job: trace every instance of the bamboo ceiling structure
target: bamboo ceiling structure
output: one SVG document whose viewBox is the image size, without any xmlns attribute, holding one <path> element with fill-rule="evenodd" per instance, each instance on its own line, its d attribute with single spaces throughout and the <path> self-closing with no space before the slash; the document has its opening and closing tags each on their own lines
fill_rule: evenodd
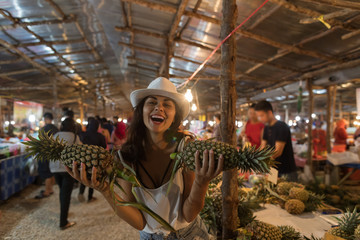
<svg viewBox="0 0 360 240">
<path fill-rule="evenodd" d="M 221 9 L 221 0 L 90 0 L 62 0 L 30 0 L 8 1 L 0 0 L 0 95 L 39 102 L 49 105 L 75 106 L 83 103 L 91 109 L 99 108 L 105 105 L 116 111 L 131 109 L 129 95 L 134 89 L 146 87 L 156 76 L 166 76 L 176 84 L 180 84 L 188 78 L 213 50 L 220 41 Z M 356 0 L 271 0 L 252 19 L 236 32 L 237 43 L 236 62 L 236 86 L 238 97 L 244 101 L 248 101 L 256 96 L 261 96 L 265 90 L 284 88 L 300 81 L 312 81 L 314 85 L 340 84 L 360 77 L 360 2 Z M 187 86 L 196 90 L 201 109 L 210 109 L 219 104 L 220 51 L 218 51 L 209 62 Z M 259 0 L 237 0 L 238 12 L 237 24 L 241 22 L 263 2 Z"/>
</svg>

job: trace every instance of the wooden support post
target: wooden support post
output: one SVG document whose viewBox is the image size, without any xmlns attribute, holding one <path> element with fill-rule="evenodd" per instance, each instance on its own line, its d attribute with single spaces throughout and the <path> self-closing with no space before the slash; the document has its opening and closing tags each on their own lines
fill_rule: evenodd
<svg viewBox="0 0 360 240">
<path fill-rule="evenodd" d="M 333 93 L 332 91 L 331 107 L 331 122 L 334 123 L 335 123 L 336 104 L 336 102 L 337 88 L 335 84 L 332 89 Z M 332 124 L 331 127 L 331 133 L 335 132 L 334 131 L 334 124 Z"/>
<path fill-rule="evenodd" d="M 326 140 L 327 152 L 328 154 L 331 153 L 331 142 L 332 130 L 331 132 L 333 122 L 331 120 L 331 112 L 332 108 L 331 106 L 333 90 L 333 86 L 328 86 L 327 89 L 327 104 L 326 121 L 327 125 L 326 132 Z"/>
<path fill-rule="evenodd" d="M 83 90 L 81 87 L 80 92 L 79 108 L 80 112 L 80 123 L 82 126 L 82 124 L 84 120 L 84 103 L 83 94 Z"/>
<path fill-rule="evenodd" d="M 52 109 L 54 120 L 55 127 L 56 125 L 57 127 L 59 123 L 58 108 L 59 108 L 58 101 L 57 83 L 57 81 L 56 76 L 53 76 L 53 98 L 54 100 Z"/>
<path fill-rule="evenodd" d="M 338 108 L 339 114 L 339 119 L 342 119 L 343 118 L 342 105 L 342 96 L 340 93 L 339 98 L 339 106 L 338 104 L 339 110 Z"/>
<path fill-rule="evenodd" d="M 221 64 L 220 81 L 221 103 L 221 136 L 223 141 L 236 146 L 235 130 L 236 108 L 236 98 L 237 100 L 235 73 L 236 49 L 236 40 L 235 36 L 231 36 L 221 47 Z M 238 205 L 238 192 L 237 169 L 232 170 L 224 171 L 223 175 L 222 192 L 223 205 L 222 227 L 223 231 L 222 236 L 223 239 L 236 239 L 236 229 L 238 225 L 237 207 Z M 236 0 L 223 0 L 222 8 L 222 15 L 223 17 L 221 27 L 221 39 L 224 39 L 235 27 L 237 16 L 237 11 Z"/>
<path fill-rule="evenodd" d="M 309 93 L 308 106 L 308 117 L 309 121 L 308 126 L 308 148 L 307 159 L 307 163 L 310 167 L 313 174 L 314 174 L 314 172 L 312 160 L 313 140 L 312 131 L 313 120 L 312 115 L 314 111 L 314 102 L 312 81 L 313 80 L 309 79 L 307 81 L 307 88 Z"/>
</svg>

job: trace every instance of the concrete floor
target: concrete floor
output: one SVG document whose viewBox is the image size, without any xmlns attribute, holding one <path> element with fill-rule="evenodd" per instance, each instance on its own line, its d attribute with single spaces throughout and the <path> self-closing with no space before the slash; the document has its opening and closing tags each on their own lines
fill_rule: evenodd
<svg viewBox="0 0 360 240">
<path fill-rule="evenodd" d="M 59 230 L 59 216 L 60 210 L 57 184 L 54 187 L 54 194 L 47 198 L 38 200 L 33 198 L 44 188 L 34 185 L 30 185 L 21 192 L 12 197 L 0 205 L 1 216 L 0 219 L 0 239 L 12 240 L 27 239 L 45 240 L 52 239 L 101 240 L 102 238 L 111 239 L 128 240 L 139 239 L 139 233 L 126 223 L 116 216 L 102 195 L 95 191 L 94 196 L 98 199 L 91 203 L 81 203 L 77 200 L 78 188 L 73 190 L 68 221 L 76 221 L 77 224 L 73 227 L 65 230 Z M 87 189 L 84 194 L 87 196 Z"/>
</svg>

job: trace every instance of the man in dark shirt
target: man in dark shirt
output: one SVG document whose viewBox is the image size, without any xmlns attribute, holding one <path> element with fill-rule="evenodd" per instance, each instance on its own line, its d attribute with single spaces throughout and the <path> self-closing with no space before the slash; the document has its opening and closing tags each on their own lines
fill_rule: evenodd
<svg viewBox="0 0 360 240">
<path fill-rule="evenodd" d="M 53 193 L 53 186 L 55 182 L 53 175 L 50 171 L 49 166 L 49 161 L 39 161 L 38 164 L 38 169 L 39 177 L 43 179 L 45 179 L 45 190 L 41 190 L 39 194 L 34 198 L 39 199 L 46 197 L 47 197 Z M 53 135 L 58 132 L 58 128 L 53 124 L 52 125 L 53 117 L 52 113 L 46 112 L 43 116 L 45 124 L 45 125 L 41 130 L 45 131 L 49 136 Z"/>
<path fill-rule="evenodd" d="M 264 130 L 261 143 L 261 149 L 268 145 L 275 148 L 275 152 L 272 157 L 278 162 L 277 168 L 279 172 L 279 177 L 284 176 L 290 181 L 297 181 L 297 176 L 296 167 L 292 145 L 290 129 L 286 123 L 277 120 L 274 115 L 272 105 L 267 101 L 262 101 L 255 105 L 255 110 L 258 117 L 261 122 L 265 124 Z"/>
</svg>

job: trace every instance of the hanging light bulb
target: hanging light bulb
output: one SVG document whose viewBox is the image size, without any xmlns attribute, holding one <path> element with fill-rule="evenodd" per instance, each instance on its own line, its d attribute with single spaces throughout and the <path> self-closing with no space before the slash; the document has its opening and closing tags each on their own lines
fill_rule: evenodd
<svg viewBox="0 0 360 240">
<path fill-rule="evenodd" d="M 188 102 L 191 102 L 193 100 L 193 96 L 191 90 L 192 89 L 187 89 L 186 94 L 185 92 L 185 97 Z"/>
<path fill-rule="evenodd" d="M 195 103 L 194 103 L 191 108 L 193 110 L 191 111 L 196 111 L 197 109 L 197 107 Z"/>
</svg>

